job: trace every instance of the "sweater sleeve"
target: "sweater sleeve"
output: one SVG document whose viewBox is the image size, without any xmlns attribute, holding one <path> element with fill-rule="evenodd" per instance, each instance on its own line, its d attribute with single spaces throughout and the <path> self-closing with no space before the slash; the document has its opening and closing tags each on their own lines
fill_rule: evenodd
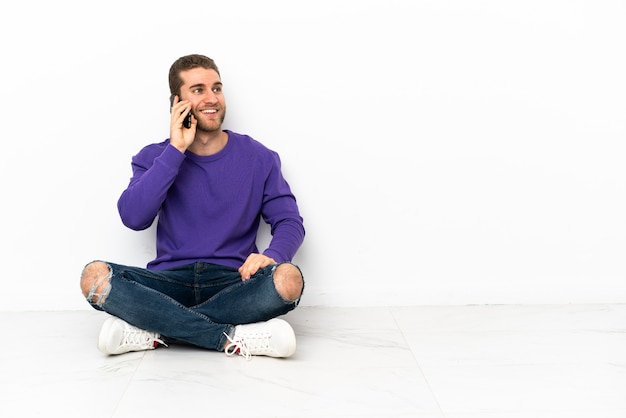
<svg viewBox="0 0 626 418">
<path fill-rule="evenodd" d="M 123 224 L 132 230 L 144 230 L 152 225 L 166 197 L 168 190 L 173 183 L 178 173 L 180 167 L 186 156 L 167 143 L 157 145 L 148 146 L 134 156 L 131 163 L 133 174 L 128 186 L 123 192 L 118 200 L 117 206 Z"/>
<path fill-rule="evenodd" d="M 298 208 L 296 200 L 281 172 L 281 165 L 279 156 L 274 153 L 274 163 L 266 184 L 262 214 L 264 220 L 270 225 L 272 238 L 267 249 L 263 250 L 263 254 L 279 262 L 291 261 L 304 240 L 305 232 L 303 221 Z"/>
</svg>

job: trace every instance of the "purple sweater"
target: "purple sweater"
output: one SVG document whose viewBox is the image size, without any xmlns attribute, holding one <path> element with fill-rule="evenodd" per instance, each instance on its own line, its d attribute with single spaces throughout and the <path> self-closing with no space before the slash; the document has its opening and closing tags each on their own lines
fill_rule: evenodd
<svg viewBox="0 0 626 418">
<path fill-rule="evenodd" d="M 134 230 L 143 230 L 151 226 L 157 216 L 156 258 L 148 263 L 148 269 L 161 270 L 200 261 L 238 268 L 251 253 L 258 253 L 256 238 L 261 217 L 270 225 L 272 238 L 268 248 L 262 252 L 278 262 L 291 261 L 303 241 L 305 232 L 296 200 L 281 172 L 281 163 L 278 154 L 248 136 L 226 131 L 229 137 L 225 148 L 216 154 L 208 156 L 199 156 L 189 152 L 183 154 L 169 144 L 169 140 L 146 146 L 132 159 L 133 174 L 128 187 L 119 198 L 118 208 L 123 224 Z"/>
</svg>

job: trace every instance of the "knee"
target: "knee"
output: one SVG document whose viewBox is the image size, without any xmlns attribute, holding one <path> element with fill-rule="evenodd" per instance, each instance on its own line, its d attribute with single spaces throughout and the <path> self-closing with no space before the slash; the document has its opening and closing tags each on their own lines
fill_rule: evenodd
<svg viewBox="0 0 626 418">
<path fill-rule="evenodd" d="M 299 299 L 303 291 L 304 283 L 302 275 L 299 269 L 295 265 L 288 263 L 283 263 L 277 267 L 274 273 L 274 283 L 277 291 L 283 300 L 290 301 L 295 301 Z"/>
<path fill-rule="evenodd" d="M 91 298 L 93 302 L 98 302 L 105 294 L 110 285 L 111 269 L 105 262 L 99 261 L 95 261 L 88 264 L 83 270 L 80 281 L 81 290 L 85 298 Z"/>
</svg>

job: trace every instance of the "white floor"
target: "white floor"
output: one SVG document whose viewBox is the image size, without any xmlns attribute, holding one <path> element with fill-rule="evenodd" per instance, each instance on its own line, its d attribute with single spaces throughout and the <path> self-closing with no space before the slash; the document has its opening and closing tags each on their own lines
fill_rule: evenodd
<svg viewBox="0 0 626 418">
<path fill-rule="evenodd" d="M 50 312 L 0 312 L 0 325 L 3 331 L 0 388 L 0 407 L 6 417 L 33 417 L 37 416 L 88 417 L 338 417 L 553 418 L 557 417 L 626 418 L 626 305 L 497 306 L 362 308 L 301 307 L 284 317 L 292 323 L 298 337 L 298 351 L 289 359 L 227 357 L 221 353 L 180 346 L 108 357 L 96 350 L 97 334 L 106 314 L 94 311 Z"/>
</svg>

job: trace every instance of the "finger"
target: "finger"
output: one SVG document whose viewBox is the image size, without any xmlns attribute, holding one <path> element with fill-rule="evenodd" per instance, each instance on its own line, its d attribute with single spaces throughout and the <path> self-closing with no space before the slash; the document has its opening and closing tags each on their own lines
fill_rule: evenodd
<svg viewBox="0 0 626 418">
<path fill-rule="evenodd" d="M 183 109 L 178 113 L 172 115 L 172 122 L 173 126 L 180 128 L 182 128 L 184 119 L 191 110 L 190 107 L 189 108 Z M 193 121 L 193 114 L 192 116 L 192 123 Z"/>
<path fill-rule="evenodd" d="M 239 273 L 244 281 L 249 279 L 250 277 L 250 273 L 249 275 L 248 269 L 245 263 L 238 269 Z"/>
</svg>

